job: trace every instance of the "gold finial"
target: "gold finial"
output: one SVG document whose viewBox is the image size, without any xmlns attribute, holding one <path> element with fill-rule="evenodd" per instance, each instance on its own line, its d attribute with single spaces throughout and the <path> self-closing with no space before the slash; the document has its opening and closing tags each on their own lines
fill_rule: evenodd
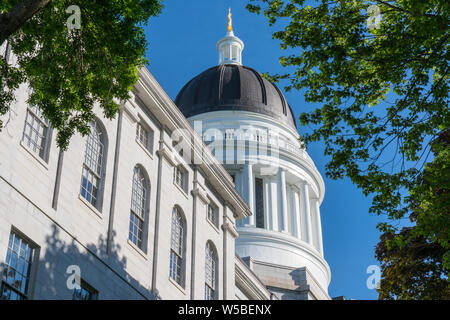
<svg viewBox="0 0 450 320">
<path fill-rule="evenodd" d="M 232 19 L 231 8 L 229 8 L 228 19 L 227 31 L 230 32 L 232 31 Z"/>
</svg>

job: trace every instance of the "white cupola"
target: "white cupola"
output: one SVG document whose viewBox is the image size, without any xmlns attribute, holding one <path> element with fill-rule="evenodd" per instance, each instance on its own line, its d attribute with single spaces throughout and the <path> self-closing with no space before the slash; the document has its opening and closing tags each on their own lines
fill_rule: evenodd
<svg viewBox="0 0 450 320">
<path fill-rule="evenodd" d="M 244 48 L 244 44 L 242 40 L 235 36 L 233 32 L 232 26 L 231 9 L 229 9 L 227 31 L 226 36 L 221 39 L 217 42 L 216 47 L 219 53 L 219 65 L 228 64 L 233 64 L 242 65 L 242 52 Z"/>
</svg>

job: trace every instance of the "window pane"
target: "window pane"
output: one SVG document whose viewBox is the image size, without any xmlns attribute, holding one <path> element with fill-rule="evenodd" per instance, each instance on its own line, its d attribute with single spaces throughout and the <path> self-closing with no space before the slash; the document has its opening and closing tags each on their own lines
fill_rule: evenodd
<svg viewBox="0 0 450 320">
<path fill-rule="evenodd" d="M 183 219 L 181 215 L 175 207 L 172 214 L 172 225 L 171 246 L 170 269 L 170 277 L 182 286 L 182 274 L 183 276 L 182 266 L 183 260 L 182 262 L 184 243 L 184 223 Z"/>
<path fill-rule="evenodd" d="M 81 284 L 77 289 L 76 286 L 73 290 L 72 296 L 72 300 L 96 300 L 98 296 L 98 292 L 93 288 L 81 279 Z"/>
<path fill-rule="evenodd" d="M 208 242 L 206 246 L 205 257 L 205 299 L 210 300 L 215 299 L 215 288 L 216 266 L 216 256 L 215 251 L 211 244 Z"/>
<path fill-rule="evenodd" d="M 48 122 L 43 116 L 41 111 L 36 107 L 28 107 L 27 112 L 23 133 L 22 142 L 41 158 L 45 160 L 48 140 Z"/>
<path fill-rule="evenodd" d="M 207 207 L 207 216 L 208 220 L 209 220 L 216 226 L 217 226 L 218 214 L 218 209 L 215 205 L 210 203 Z"/>
<path fill-rule="evenodd" d="M 103 168 L 103 149 L 104 151 L 102 132 L 98 125 L 94 120 L 91 124 L 91 131 L 87 139 L 85 153 L 85 158 L 83 166 L 82 174 L 81 189 L 80 193 L 85 199 L 95 207 L 98 205 L 98 191 L 100 187 Z"/>
<path fill-rule="evenodd" d="M 3 273 L 1 276 L 1 299 L 6 299 L 19 300 L 26 299 L 29 289 L 32 262 L 34 250 L 27 241 L 15 233 L 11 233 L 5 263 L 3 266 Z"/>
<path fill-rule="evenodd" d="M 144 175 L 139 167 L 135 167 L 133 176 L 132 189 L 131 209 L 130 218 L 129 239 L 140 248 L 142 248 L 143 238 L 143 232 L 144 226 L 146 205 L 148 193 L 147 188 L 147 184 Z"/>
</svg>

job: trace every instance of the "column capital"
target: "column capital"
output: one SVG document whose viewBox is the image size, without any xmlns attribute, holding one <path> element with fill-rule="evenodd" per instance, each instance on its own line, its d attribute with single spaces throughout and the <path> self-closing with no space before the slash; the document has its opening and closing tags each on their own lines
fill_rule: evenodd
<svg viewBox="0 0 450 320">
<path fill-rule="evenodd" d="M 299 183 L 297 183 L 301 186 L 305 185 L 309 185 L 308 181 L 306 180 L 301 179 Z"/>
<path fill-rule="evenodd" d="M 222 229 L 225 231 L 228 231 L 233 238 L 237 238 L 239 235 L 234 225 L 233 225 L 228 222 L 227 222 L 222 225 Z"/>
</svg>

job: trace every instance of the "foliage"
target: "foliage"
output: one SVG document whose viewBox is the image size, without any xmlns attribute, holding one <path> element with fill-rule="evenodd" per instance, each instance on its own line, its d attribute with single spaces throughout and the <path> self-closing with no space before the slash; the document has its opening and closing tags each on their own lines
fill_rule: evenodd
<svg viewBox="0 0 450 320">
<path fill-rule="evenodd" d="M 435 161 L 425 167 L 417 182 L 410 192 L 414 195 L 411 205 L 410 221 L 415 223 L 415 227 L 405 227 L 398 233 L 388 231 L 382 235 L 376 249 L 376 257 L 380 261 L 383 275 L 379 289 L 380 299 L 450 299 L 450 284 L 448 280 L 448 266 L 450 257 L 448 244 L 450 225 L 450 202 L 448 194 L 450 187 L 450 170 L 445 167 L 449 157 L 450 130 L 446 130 L 438 137 L 440 144 L 435 144 L 444 150 L 432 150 L 436 154 L 440 153 L 443 157 L 437 157 Z"/>
<path fill-rule="evenodd" d="M 98 102 L 107 118 L 113 118 L 118 110 L 118 101 L 127 99 L 132 86 L 137 80 L 137 68 L 144 65 L 146 61 L 144 55 L 147 45 L 142 27 L 150 17 L 160 13 L 162 6 L 160 0 L 52 0 L 49 4 L 27 21 L 8 40 L 18 63 L 12 63 L 0 58 L 0 115 L 7 113 L 14 99 L 14 92 L 24 80 L 29 84 L 30 92 L 28 103 L 39 107 L 58 132 L 57 138 L 58 144 L 62 149 L 67 148 L 70 138 L 76 131 L 86 135 L 89 131 L 89 124 L 94 117 L 93 107 Z M 65 23 L 72 14 L 65 12 L 70 5 L 77 5 L 81 11 L 81 28 L 69 30 Z M 0 3 L 0 13 L 9 10 L 20 0 L 5 0 Z"/>
<path fill-rule="evenodd" d="M 441 271 L 447 282 L 450 268 L 450 218 L 448 193 L 450 165 L 449 145 L 442 137 L 448 135 L 449 121 L 449 3 L 443 0 L 423 1 L 408 0 L 386 1 L 354 1 L 250 0 L 249 11 L 259 13 L 263 11 L 271 26 L 281 26 L 272 35 L 288 53 L 280 58 L 280 64 L 288 69 L 287 73 L 266 76 L 273 81 L 288 80 L 287 90 L 304 90 L 306 101 L 321 104 L 315 111 L 299 115 L 302 126 L 310 131 L 301 133 L 302 140 L 307 143 L 321 140 L 325 141 L 325 154 L 331 157 L 325 168 L 327 176 L 334 179 L 347 177 L 360 188 L 365 195 L 374 195 L 370 212 L 388 217 L 388 221 L 377 226 L 383 233 L 380 246 L 391 236 L 401 243 L 394 254 L 377 254 L 380 259 L 393 259 L 388 264 L 405 253 L 404 259 L 415 258 L 408 250 L 417 241 L 441 248 L 435 261 L 442 261 Z M 382 281 L 380 297 L 423 298 L 433 296 L 418 288 L 409 292 L 408 285 L 416 285 L 411 277 L 398 289 L 389 281 Z M 398 232 L 397 224 L 407 217 L 415 227 Z M 371 23 L 371 5 L 376 5 L 381 14 L 375 24 Z"/>
</svg>

